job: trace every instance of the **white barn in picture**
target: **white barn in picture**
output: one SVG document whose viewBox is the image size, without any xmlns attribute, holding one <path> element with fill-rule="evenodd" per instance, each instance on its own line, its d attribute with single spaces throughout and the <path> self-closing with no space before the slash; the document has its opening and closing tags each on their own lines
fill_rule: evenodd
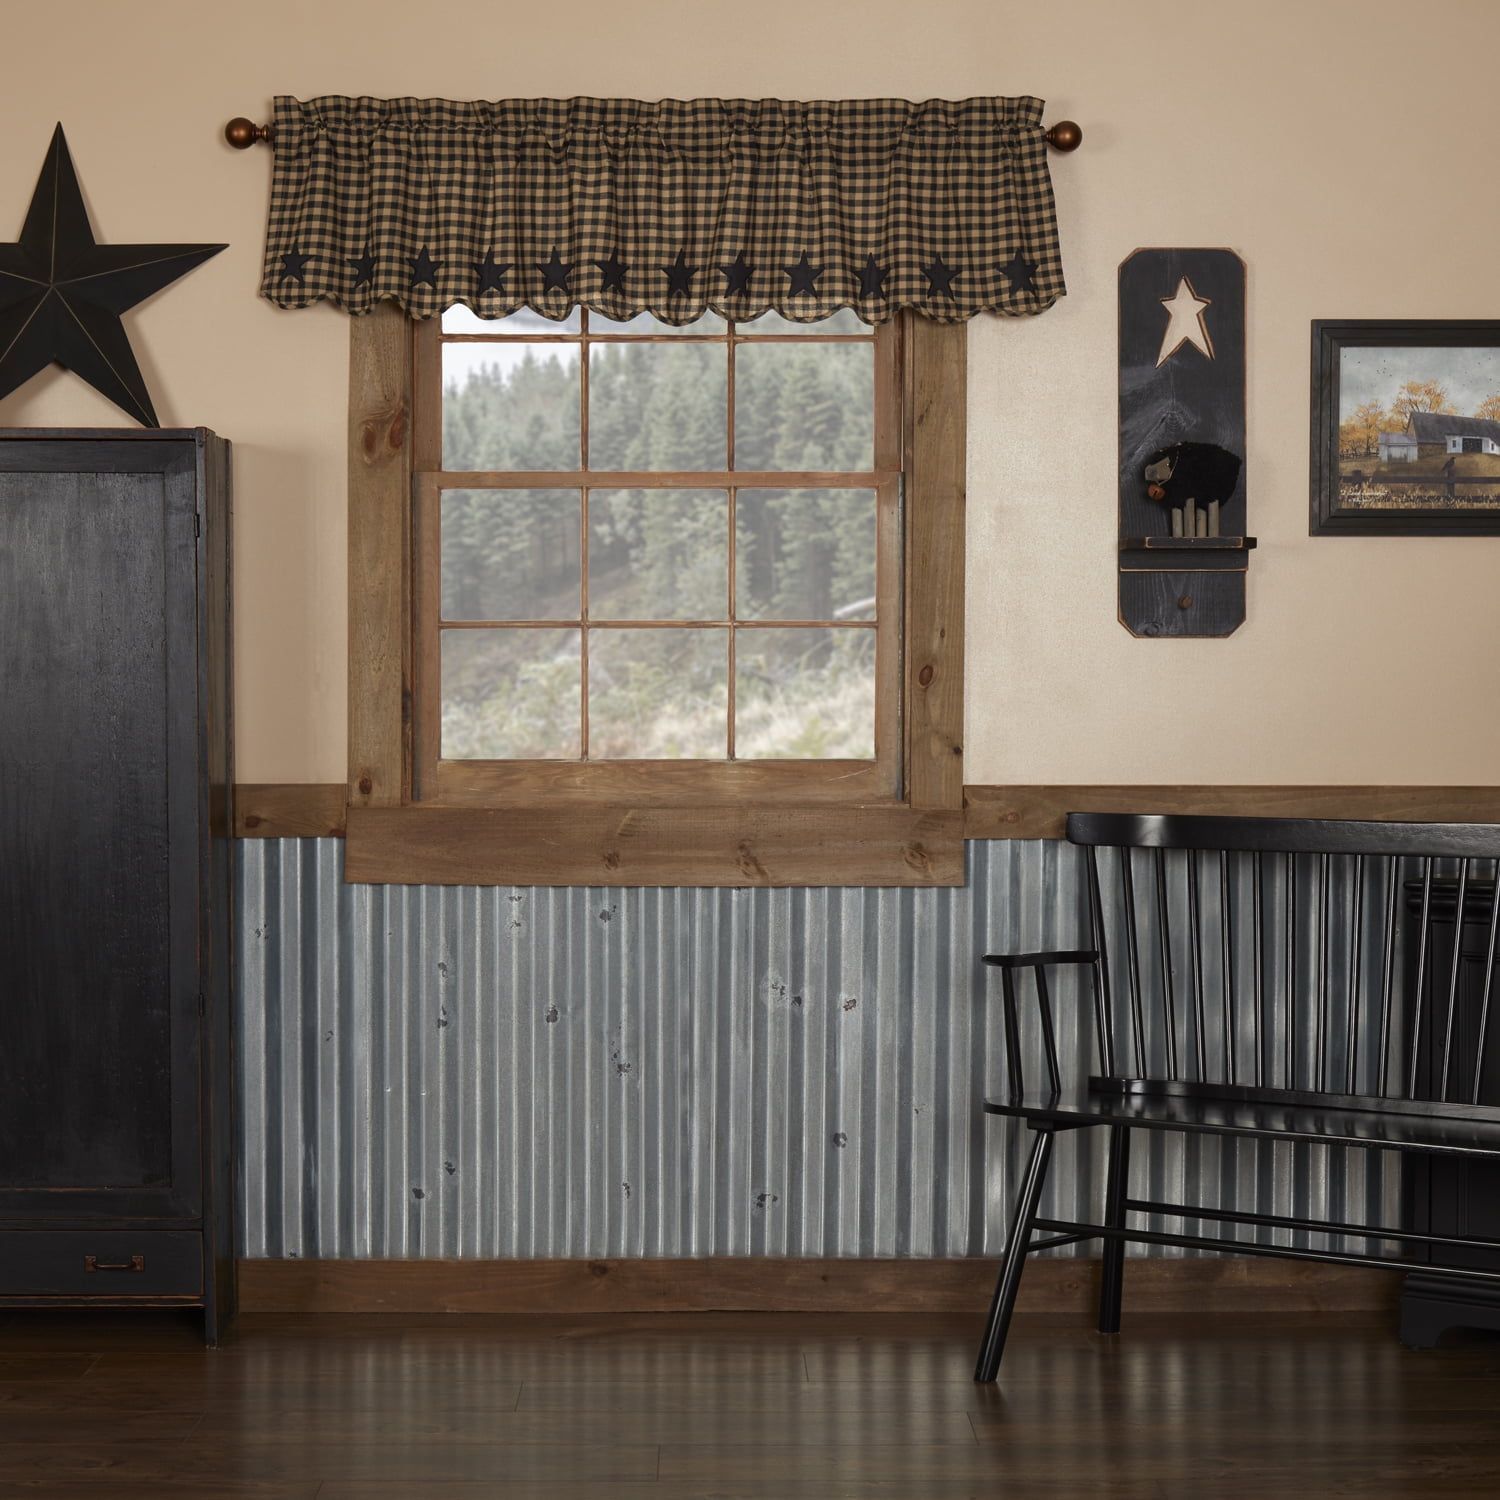
<svg viewBox="0 0 1500 1500">
<path fill-rule="evenodd" d="M 1418 439 L 1408 431 L 1396 432 L 1387 432 L 1383 431 L 1378 434 L 1379 458 L 1380 463 L 1401 462 L 1411 462 L 1417 459 L 1419 451 Z"/>
</svg>

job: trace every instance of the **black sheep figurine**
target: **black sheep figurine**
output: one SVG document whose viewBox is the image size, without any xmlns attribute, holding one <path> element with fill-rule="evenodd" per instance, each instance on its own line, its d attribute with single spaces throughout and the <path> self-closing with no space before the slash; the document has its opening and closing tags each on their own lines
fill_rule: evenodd
<svg viewBox="0 0 1500 1500">
<path fill-rule="evenodd" d="M 1219 536 L 1221 507 L 1234 493 L 1242 466 L 1241 457 L 1215 444 L 1183 441 L 1155 452 L 1143 469 L 1149 498 L 1171 508 L 1172 536 Z"/>
</svg>

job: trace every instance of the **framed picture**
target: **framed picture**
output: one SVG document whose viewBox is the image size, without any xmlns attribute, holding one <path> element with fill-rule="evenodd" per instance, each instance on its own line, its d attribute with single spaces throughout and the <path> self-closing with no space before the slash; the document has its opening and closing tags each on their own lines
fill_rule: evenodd
<svg viewBox="0 0 1500 1500">
<path fill-rule="evenodd" d="M 1500 534 L 1500 321 L 1314 320 L 1312 327 L 1312 449 L 1310 534 L 1362 534 L 1421 535 Z"/>
</svg>

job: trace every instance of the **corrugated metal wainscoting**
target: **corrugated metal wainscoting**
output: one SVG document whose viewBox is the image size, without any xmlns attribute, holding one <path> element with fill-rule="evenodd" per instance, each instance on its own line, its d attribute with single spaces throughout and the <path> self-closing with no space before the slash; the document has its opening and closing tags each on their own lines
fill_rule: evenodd
<svg viewBox="0 0 1500 1500">
<path fill-rule="evenodd" d="M 1057 841 L 971 842 L 963 889 L 807 890 L 353 887 L 343 884 L 341 841 L 244 839 L 238 845 L 241 1254 L 251 1257 L 950 1256 L 997 1253 L 1021 1147 L 1014 1127 L 981 1116 L 980 1097 L 1004 1075 L 999 1004 L 983 952 L 1076 945 L 1088 932 L 1080 851 Z M 1394 1220 L 1396 1177 L 1376 1154 L 1305 1147 L 1143 1135 L 1132 1159 L 1135 1193 L 1315 1217 Z M 1091 1217 L 1100 1199 L 1102 1131 L 1060 1137 L 1046 1212 Z M 1091 1014 L 1067 975 L 1056 980 L 1062 1051 L 1088 1066 Z"/>
</svg>

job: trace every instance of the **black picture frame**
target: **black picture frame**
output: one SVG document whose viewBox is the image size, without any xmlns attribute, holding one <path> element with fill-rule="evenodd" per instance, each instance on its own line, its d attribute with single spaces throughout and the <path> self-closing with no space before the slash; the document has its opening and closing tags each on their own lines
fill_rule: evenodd
<svg viewBox="0 0 1500 1500">
<path fill-rule="evenodd" d="M 1341 502 L 1340 387 L 1341 360 L 1344 349 L 1362 347 L 1450 348 L 1455 347 L 1500 347 L 1500 320 L 1316 320 L 1311 324 L 1311 463 L 1310 534 L 1314 536 L 1347 535 L 1445 536 L 1462 535 L 1500 535 L 1500 506 L 1466 508 L 1452 503 L 1440 507 L 1404 506 L 1382 509 Z M 1433 488 L 1446 488 L 1460 499 L 1463 479 L 1433 479 Z"/>
</svg>

